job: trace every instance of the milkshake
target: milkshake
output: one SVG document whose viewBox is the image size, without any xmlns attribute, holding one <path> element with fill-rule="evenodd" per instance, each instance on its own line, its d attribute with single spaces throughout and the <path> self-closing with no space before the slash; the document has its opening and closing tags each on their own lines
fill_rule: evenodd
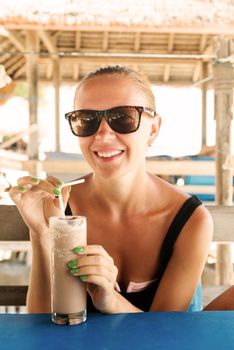
<svg viewBox="0 0 234 350">
<path fill-rule="evenodd" d="M 76 247 L 87 245 L 86 217 L 80 216 L 62 216 L 60 217 L 51 217 L 49 220 L 49 227 L 51 242 L 51 279 L 52 319 L 53 322 L 59 324 L 69 324 L 69 325 L 81 323 L 86 320 L 86 311 L 87 299 L 86 284 L 79 279 L 71 275 L 67 266 L 67 263 L 71 260 L 77 259 L 77 255 L 72 251 Z"/>
</svg>

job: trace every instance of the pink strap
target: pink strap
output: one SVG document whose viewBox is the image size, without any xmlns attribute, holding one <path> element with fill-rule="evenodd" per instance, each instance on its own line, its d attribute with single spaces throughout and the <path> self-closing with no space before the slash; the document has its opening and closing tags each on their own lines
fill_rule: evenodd
<svg viewBox="0 0 234 350">
<path fill-rule="evenodd" d="M 130 281 L 127 288 L 126 292 L 129 293 L 139 292 L 145 289 L 150 285 L 156 281 L 158 279 L 156 279 L 144 282 L 142 282 L 138 283 Z M 115 283 L 115 288 L 118 292 L 122 292 L 121 291 L 120 287 L 117 281 Z"/>
</svg>

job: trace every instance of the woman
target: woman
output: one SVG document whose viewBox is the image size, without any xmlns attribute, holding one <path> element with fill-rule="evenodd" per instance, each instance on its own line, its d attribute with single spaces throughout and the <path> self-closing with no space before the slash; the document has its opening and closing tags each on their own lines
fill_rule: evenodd
<svg viewBox="0 0 234 350">
<path fill-rule="evenodd" d="M 191 197 L 165 181 L 146 171 L 145 153 L 157 136 L 160 128 L 161 119 L 156 112 L 154 97 L 149 83 L 143 75 L 127 67 L 113 66 L 101 68 L 84 78 L 79 84 L 75 94 L 74 111 L 66 114 L 73 133 L 77 136 L 82 153 L 92 169 L 92 173 L 85 176 L 85 182 L 81 185 L 73 186 L 71 192 L 64 187 L 63 192 L 64 205 L 68 203 L 72 214 L 88 216 L 88 245 L 84 247 L 77 247 L 77 260 L 68 263 L 68 267 L 75 278 L 79 278 L 87 283 L 90 302 L 88 310 L 112 314 L 126 312 L 155 311 L 184 311 L 189 307 L 203 270 L 212 236 L 213 226 L 211 218 L 207 210 L 196 197 Z M 11 189 L 10 194 L 30 230 L 33 252 L 33 262 L 27 301 L 29 312 L 50 312 L 50 286 L 48 220 L 51 215 L 59 215 L 59 200 L 61 180 L 51 176 L 43 181 L 26 176 L 18 180 L 18 186 Z"/>
</svg>

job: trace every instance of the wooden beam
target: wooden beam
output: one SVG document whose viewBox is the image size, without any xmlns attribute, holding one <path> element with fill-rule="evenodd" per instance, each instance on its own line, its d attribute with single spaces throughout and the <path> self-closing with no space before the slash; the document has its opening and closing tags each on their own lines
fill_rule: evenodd
<svg viewBox="0 0 234 350">
<path fill-rule="evenodd" d="M 53 75 L 53 62 L 51 61 L 46 67 L 46 77 L 47 79 L 51 79 Z"/>
<path fill-rule="evenodd" d="M 78 81 L 79 80 L 80 70 L 80 66 L 77 62 L 77 64 L 74 64 L 73 73 L 73 79 L 74 81 Z"/>
<path fill-rule="evenodd" d="M 25 73 L 26 69 L 26 61 L 25 64 L 22 66 L 17 70 L 16 71 L 13 75 L 13 79 L 17 79 L 22 75 Z"/>
<path fill-rule="evenodd" d="M 60 61 L 58 58 L 53 60 L 53 78 L 55 94 L 55 147 L 56 151 L 60 151 L 61 142 L 60 141 L 60 73 Z"/>
<path fill-rule="evenodd" d="M 9 30 L 6 29 L 6 30 L 8 34 L 8 38 L 11 43 L 21 52 L 25 53 L 26 49 L 25 50 L 25 45 L 18 33 L 13 31 Z"/>
<path fill-rule="evenodd" d="M 197 161 L 187 160 L 173 160 L 169 161 L 165 160 L 157 160 L 147 159 L 146 164 L 149 171 L 158 175 L 211 175 L 215 175 L 215 161 L 203 161 L 195 160 Z"/>
<path fill-rule="evenodd" d="M 57 53 L 57 49 L 56 47 L 51 40 L 51 39 L 48 33 L 44 30 L 38 30 L 38 33 L 39 37 L 43 43 L 50 54 L 52 54 L 52 55 Z"/>
<path fill-rule="evenodd" d="M 20 57 L 22 58 L 18 58 L 7 70 L 8 74 L 12 75 L 14 72 L 15 71 L 19 68 L 23 66 L 21 65 L 25 65 L 26 59 L 25 61 L 25 57 Z"/>
<path fill-rule="evenodd" d="M 0 43 L 1 51 L 3 54 L 5 50 L 6 52 L 9 51 L 9 47 L 13 44 L 11 42 L 7 37 L 5 40 L 5 37 L 3 41 L 2 39 Z"/>
<path fill-rule="evenodd" d="M 38 115 L 37 113 L 38 103 L 38 56 L 39 42 L 37 32 L 33 31 L 28 31 L 26 39 L 27 39 L 27 50 L 30 54 L 27 57 L 27 78 L 29 95 L 28 97 L 29 107 L 30 125 L 34 124 L 38 125 Z M 30 159 L 39 159 L 39 147 L 38 130 L 36 130 L 30 135 L 27 150 L 28 155 Z M 37 176 L 39 174 L 31 174 Z"/>
<path fill-rule="evenodd" d="M 199 52 L 202 53 L 203 53 L 206 47 L 207 40 L 207 36 L 206 34 L 202 34 L 201 36 L 199 48 Z"/>
<path fill-rule="evenodd" d="M 0 55 L 0 63 L 5 64 L 3 63 L 7 62 L 7 60 L 13 55 L 9 53 L 5 53 L 5 54 Z"/>
<path fill-rule="evenodd" d="M 202 88 L 202 146 L 208 145 L 207 144 L 207 82 L 204 82 L 202 85 L 201 90 Z M 208 71 L 208 66 L 207 62 L 203 62 L 202 65 L 202 79 L 204 79 L 207 77 Z"/>
<path fill-rule="evenodd" d="M 0 239 L 0 250 L 10 250 L 13 252 L 20 252 L 18 251 L 30 252 L 30 254 L 32 250 L 31 246 L 31 242 L 27 239 L 29 239 L 29 231 L 27 227 L 26 226 L 25 235 L 25 236 L 27 240 L 23 241 L 15 240 L 16 241 L 12 241 L 6 240 L 8 241 L 1 241 Z"/>
<path fill-rule="evenodd" d="M 174 44 L 175 33 L 171 33 L 169 34 L 168 47 L 168 51 L 170 54 L 173 50 Z"/>
<path fill-rule="evenodd" d="M 1 149 L 5 149 L 7 148 L 13 144 L 21 139 L 22 139 L 23 136 L 28 135 L 29 135 L 37 129 L 37 125 L 35 124 L 34 124 L 29 127 L 29 128 L 18 133 L 17 134 L 6 141 L 1 143 L 0 146 L 0 151 Z"/>
<path fill-rule="evenodd" d="M 134 52 L 139 52 L 140 50 L 141 37 L 141 33 L 140 32 L 136 32 L 135 34 L 134 47 Z"/>
<path fill-rule="evenodd" d="M 13 306 L 11 305 L 17 306 L 26 305 L 26 298 L 28 287 L 29 286 L 23 286 L 19 285 L 15 286 L 5 286 L 1 285 L 0 288 L 0 305 L 9 306 Z"/>
<path fill-rule="evenodd" d="M 211 194 L 215 195 L 215 186 L 213 185 L 177 185 L 178 188 L 186 192 L 186 193 L 197 194 Z"/>
<path fill-rule="evenodd" d="M 195 67 L 192 80 L 194 82 L 198 81 L 200 77 L 201 71 L 201 62 L 198 62 L 195 66 Z"/>
<path fill-rule="evenodd" d="M 211 44 L 209 45 L 208 45 L 202 53 L 202 54 L 207 55 L 209 55 L 213 53 L 213 45 Z M 206 62 L 211 61 L 209 60 L 204 58 L 203 61 Z"/>
<path fill-rule="evenodd" d="M 108 31 L 104 31 L 103 33 L 102 44 L 102 49 L 104 52 L 108 50 L 108 45 L 109 33 Z"/>
<path fill-rule="evenodd" d="M 175 33 L 194 34 L 227 35 L 233 36 L 233 29 L 234 27 L 232 23 L 230 24 L 218 23 L 216 22 L 214 26 L 214 23 L 203 25 L 196 24 L 186 25 L 181 24 L 167 25 L 120 25 L 111 25 L 111 31 L 114 32 L 130 32 L 130 33 L 139 31 L 145 33 Z M 5 29 L 28 30 L 36 30 L 43 29 L 55 31 L 78 31 L 76 30 L 85 31 L 92 31 L 101 32 L 110 30 L 110 26 L 106 25 L 93 24 L 87 23 L 89 24 L 81 23 L 67 26 L 67 25 L 59 23 L 54 24 L 50 23 L 41 25 L 42 24 L 28 23 L 19 23 L 7 21 L 8 22 L 3 23 Z"/>
<path fill-rule="evenodd" d="M 80 51 L 81 43 L 81 33 L 80 31 L 76 31 L 75 34 L 75 49 L 77 52 Z M 76 82 L 79 78 L 80 72 L 80 67 L 79 63 L 75 63 L 74 65 L 73 74 L 73 78 Z"/>
<path fill-rule="evenodd" d="M 23 57 L 21 56 L 17 56 L 19 55 L 13 56 L 11 55 L 7 60 L 4 65 L 4 67 L 7 71 L 9 67 L 10 67 L 16 62 Z"/>
<path fill-rule="evenodd" d="M 80 50 L 81 44 L 81 33 L 80 31 L 76 31 L 75 34 L 75 48 L 78 52 Z"/>
<path fill-rule="evenodd" d="M 29 231 L 22 218 L 16 206 L 14 205 L 0 205 L 0 220 L 1 224 L 0 237 L 0 241 L 25 241 L 29 240 Z"/>
<path fill-rule="evenodd" d="M 205 206 L 207 207 L 207 208 L 210 212 L 214 221 L 214 232 L 213 241 L 222 242 L 233 242 L 234 240 L 234 206 L 211 205 L 210 205 Z"/>
<path fill-rule="evenodd" d="M 170 77 L 170 65 L 168 64 L 166 64 L 164 69 L 164 73 L 163 80 L 164 82 L 168 82 Z"/>
<path fill-rule="evenodd" d="M 233 116 L 232 106 L 233 102 L 234 86 L 234 68 L 230 62 L 222 63 L 215 60 L 213 64 L 213 76 L 215 100 L 216 137 L 216 200 L 217 204 L 222 205 L 232 206 L 233 201 L 232 188 L 232 177 L 233 179 L 232 169 L 224 168 L 225 163 L 227 158 L 231 156 L 231 124 Z M 232 284 L 233 275 L 232 254 L 230 245 L 219 245 L 217 251 L 216 273 L 217 283 L 225 285 Z M 227 38 L 218 37 L 215 43 L 216 53 L 218 59 L 229 57 L 233 54 L 232 49 L 231 40 Z"/>
<path fill-rule="evenodd" d="M 198 161 L 188 160 L 157 160 L 147 159 L 146 164 L 147 170 L 155 174 L 160 175 L 194 175 L 215 176 L 215 161 Z M 73 160 L 47 160 L 43 161 L 31 160 L 24 161 L 17 159 L 12 160 L 7 156 L 1 155 L 0 162 L 0 168 L 7 168 L 19 170 L 30 171 L 36 167 L 36 163 L 40 164 L 44 171 L 52 173 L 61 173 L 61 172 L 69 174 L 74 173 L 85 173 L 90 172 L 91 168 L 85 161 L 81 159 Z"/>
<path fill-rule="evenodd" d="M 189 65 L 189 64 L 193 65 L 197 64 L 198 60 L 197 59 L 171 58 L 168 57 L 160 58 L 155 55 L 143 56 L 145 55 L 139 56 L 135 55 L 130 56 L 112 55 L 89 55 L 81 54 L 80 56 L 78 55 L 71 57 L 60 56 L 61 63 L 62 62 L 69 64 L 77 63 L 82 64 L 88 63 L 105 64 L 117 63 L 128 64 L 168 64 L 179 64 L 183 65 L 184 64 Z M 43 63 L 46 64 L 50 61 L 50 57 L 39 57 L 39 63 Z"/>
</svg>

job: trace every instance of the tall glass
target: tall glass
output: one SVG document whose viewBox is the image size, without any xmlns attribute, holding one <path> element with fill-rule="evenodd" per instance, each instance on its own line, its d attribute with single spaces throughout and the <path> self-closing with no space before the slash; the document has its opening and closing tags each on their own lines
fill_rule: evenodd
<svg viewBox="0 0 234 350">
<path fill-rule="evenodd" d="M 62 216 L 60 217 L 51 217 L 49 220 L 49 227 L 51 242 L 51 281 L 52 317 L 52 321 L 57 324 L 65 324 L 72 325 L 81 323 L 86 321 L 87 316 L 86 311 L 87 299 L 86 284 L 77 277 L 72 276 L 66 264 L 71 260 L 77 259 L 77 255 L 73 251 L 74 247 L 82 246 L 87 244 L 87 232 L 86 217 L 80 216 Z"/>
</svg>

